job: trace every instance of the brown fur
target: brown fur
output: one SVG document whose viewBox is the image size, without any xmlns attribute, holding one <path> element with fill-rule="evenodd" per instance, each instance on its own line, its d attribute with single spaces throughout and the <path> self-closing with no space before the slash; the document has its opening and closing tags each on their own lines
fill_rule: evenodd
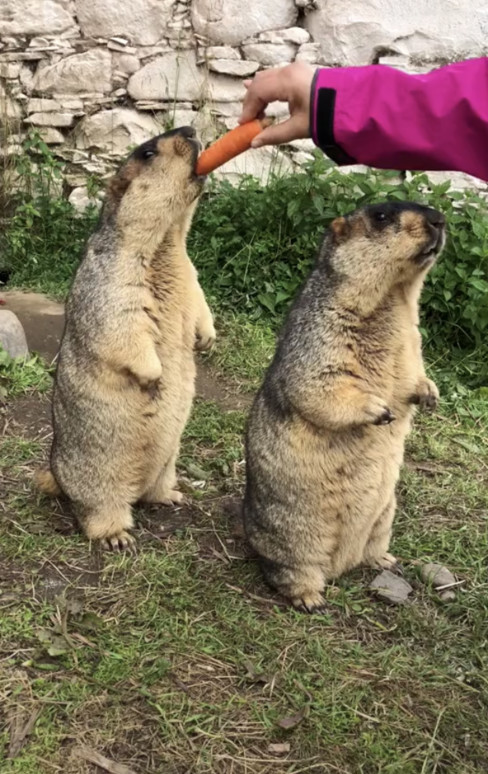
<svg viewBox="0 0 488 774">
<path fill-rule="evenodd" d="M 325 239 L 317 263 L 290 312 L 279 341 L 276 355 L 252 408 L 247 433 L 247 481 L 244 508 L 245 529 L 250 542 L 259 555 L 266 579 L 298 607 L 310 611 L 321 609 L 323 584 L 362 563 L 387 568 L 397 562 L 388 552 L 395 507 L 395 487 L 403 457 L 404 441 L 410 426 L 415 403 L 433 408 L 438 396 L 436 385 L 425 376 L 418 325 L 418 303 L 423 281 L 444 241 L 444 221 L 440 214 L 417 205 L 384 204 L 371 207 L 335 221 Z"/>
<path fill-rule="evenodd" d="M 43 490 L 53 494 L 55 482 L 72 503 L 77 517 L 88 539 L 100 539 L 107 548 L 125 548 L 133 541 L 127 532 L 133 525 L 131 504 L 139 500 L 164 503 L 181 502 L 182 496 L 176 488 L 176 465 L 181 435 L 189 415 L 193 399 L 195 374 L 194 347 L 209 348 L 216 337 L 212 317 L 198 282 L 197 274 L 186 252 L 186 237 L 203 182 L 193 172 L 198 150 L 193 130 L 185 128 L 159 136 L 137 148 L 109 185 L 99 228 L 91 238 L 68 299 L 66 325 L 60 351 L 53 398 L 54 436 L 51 457 L 52 478 L 45 474 L 36 477 Z"/>
</svg>

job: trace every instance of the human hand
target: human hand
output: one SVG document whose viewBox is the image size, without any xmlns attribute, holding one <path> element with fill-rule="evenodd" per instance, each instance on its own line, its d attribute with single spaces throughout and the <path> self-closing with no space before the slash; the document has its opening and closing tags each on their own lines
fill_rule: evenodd
<svg viewBox="0 0 488 774">
<path fill-rule="evenodd" d="M 296 62 L 281 68 L 274 68 L 258 72 L 252 80 L 243 81 L 247 91 L 243 101 L 242 113 L 239 119 L 240 124 L 262 117 L 267 106 L 270 102 L 277 101 L 288 102 L 290 118 L 282 122 L 271 126 L 263 130 L 252 142 L 252 147 L 256 148 L 265 145 L 286 143 L 296 139 L 302 139 L 310 136 L 310 95 L 312 82 L 315 71 L 314 67 L 304 62 Z"/>
</svg>

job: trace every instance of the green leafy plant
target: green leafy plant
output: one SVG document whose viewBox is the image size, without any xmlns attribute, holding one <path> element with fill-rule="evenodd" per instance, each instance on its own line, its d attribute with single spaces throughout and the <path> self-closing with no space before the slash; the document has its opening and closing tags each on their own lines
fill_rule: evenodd
<svg viewBox="0 0 488 774">
<path fill-rule="evenodd" d="M 0 347 L 0 399 L 11 398 L 34 391 L 45 392 L 52 386 L 51 370 L 39 356 L 35 354 L 25 358 L 11 358 L 7 352 Z"/>
<path fill-rule="evenodd" d="M 42 284 L 43 289 L 56 295 L 64 295 L 72 277 L 73 271 L 79 260 L 86 240 L 96 221 L 97 213 L 95 205 L 79 215 L 62 193 L 64 166 L 53 155 L 49 148 L 36 133 L 31 133 L 24 142 L 24 153 L 16 160 L 16 168 L 19 178 L 18 187 L 11 193 L 10 206 L 12 213 L 0 241 L 3 267 L 11 272 L 11 284 L 27 286 L 37 282 Z"/>
<path fill-rule="evenodd" d="M 388 199 L 420 201 L 444 211 L 449 227 L 448 243 L 441 259 L 428 277 L 422 303 L 424 336 L 429 353 L 442 354 L 442 360 L 474 385 L 486 384 L 488 377 L 488 223 L 486 200 L 474 191 L 452 191 L 448 182 L 436 185 L 422 172 L 401 180 L 396 172 L 355 172 L 345 175 L 318 153 L 315 158 L 299 172 L 281 177 L 272 175 L 266 185 L 251 177 L 244 177 L 236 188 L 226 181 L 211 181 L 202 199 L 190 234 L 189 249 L 199 270 L 202 283 L 213 305 L 224 314 L 237 311 L 252 320 L 260 318 L 276 327 L 312 265 L 324 231 L 332 219 L 366 204 Z M 63 166 L 35 133 L 26 142 L 24 155 L 17 161 L 22 187 L 12 194 L 13 206 L 1 243 L 3 265 L 11 271 L 11 284 L 39 287 L 60 297 L 65 294 L 97 216 L 94 206 L 79 215 L 61 193 Z M 88 188 L 95 195 L 97 186 L 91 181 Z"/>
</svg>

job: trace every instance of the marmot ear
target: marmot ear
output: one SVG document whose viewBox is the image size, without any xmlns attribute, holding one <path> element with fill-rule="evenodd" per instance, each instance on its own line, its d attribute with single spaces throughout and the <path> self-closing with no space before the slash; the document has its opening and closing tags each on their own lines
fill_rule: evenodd
<svg viewBox="0 0 488 774">
<path fill-rule="evenodd" d="M 330 227 L 333 235 L 336 242 L 339 242 L 345 240 L 349 234 L 350 230 L 350 226 L 346 218 L 342 217 L 338 217 L 332 221 Z"/>
</svg>

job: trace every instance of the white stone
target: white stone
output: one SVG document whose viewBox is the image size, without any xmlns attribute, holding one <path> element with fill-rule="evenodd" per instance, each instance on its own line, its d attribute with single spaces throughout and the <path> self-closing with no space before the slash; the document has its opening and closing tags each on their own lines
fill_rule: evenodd
<svg viewBox="0 0 488 774">
<path fill-rule="evenodd" d="M 205 68 L 199 68 L 196 63 L 195 53 L 192 51 L 172 52 L 159 57 L 143 67 L 130 78 L 128 84 L 128 93 L 135 100 L 177 100 L 202 101 L 214 99 L 220 101 L 239 101 L 244 96 L 245 88 L 242 82 L 226 76 L 208 74 Z"/>
<path fill-rule="evenodd" d="M 0 121 L 4 119 L 13 120 L 15 121 L 21 117 L 21 109 L 19 104 L 15 100 L 8 96 L 0 94 Z"/>
<path fill-rule="evenodd" d="M 46 127 L 39 130 L 39 134 L 44 142 L 49 145 L 56 145 L 65 143 L 65 138 L 63 134 L 58 130 L 52 127 Z"/>
<path fill-rule="evenodd" d="M 264 184 L 267 183 L 271 175 L 284 175 L 293 172 L 293 165 L 290 159 L 282 152 L 276 148 L 266 147 L 256 149 L 252 149 L 236 157 L 219 168 L 215 174 L 219 178 L 228 180 L 233 183 L 237 183 L 242 175 L 250 175 L 254 177 Z"/>
<path fill-rule="evenodd" d="M 139 59 L 136 56 L 124 53 L 117 57 L 115 60 L 117 69 L 121 71 L 125 74 L 130 75 L 137 71 L 139 69 L 140 65 Z"/>
<path fill-rule="evenodd" d="M 100 207 L 101 203 L 98 199 L 91 198 L 88 194 L 88 189 L 84 186 L 80 187 L 74 188 L 68 198 L 68 200 L 76 211 L 81 214 L 90 206 L 96 205 L 94 206 Z"/>
<path fill-rule="evenodd" d="M 153 45 L 165 36 L 166 30 L 174 0 L 128 0 L 124 2 L 120 0 L 75 0 L 77 16 L 83 35 L 89 37 L 113 38 L 122 34 L 124 38 L 128 38 L 132 44 L 147 45 Z"/>
<path fill-rule="evenodd" d="M 195 31 L 213 42 L 234 45 L 240 45 L 243 40 L 259 32 L 293 26 L 298 14 L 294 0 L 247 0 L 244 5 L 242 0 L 193 0 L 192 7 L 192 20 Z"/>
<path fill-rule="evenodd" d="M 258 42 L 248 44 L 243 46 L 243 51 L 246 58 L 256 61 L 264 65 L 273 66 L 293 61 L 295 54 L 295 47 L 289 43 L 265 43 Z"/>
<path fill-rule="evenodd" d="M 13 79 L 18 77 L 20 73 L 20 63 L 0 63 L 0 78 Z"/>
<path fill-rule="evenodd" d="M 428 176 L 431 183 L 438 185 L 448 181 L 450 182 L 453 189 L 460 190 L 469 190 L 488 191 L 488 184 L 478 178 L 472 176 L 465 173 L 453 171 L 429 171 Z"/>
<path fill-rule="evenodd" d="M 28 103 L 27 110 L 29 114 L 33 113 L 44 112 L 51 112 L 59 110 L 60 106 L 57 100 L 52 99 L 48 98 L 31 98 Z"/>
<path fill-rule="evenodd" d="M 112 110 L 104 110 L 82 119 L 75 130 L 75 147 L 82 150 L 95 149 L 100 149 L 119 157 L 126 155 L 130 146 L 135 146 L 160 133 L 162 129 L 159 123 L 152 117 L 126 108 L 116 108 Z"/>
<path fill-rule="evenodd" d="M 79 115 L 83 110 L 83 101 L 79 98 L 73 97 L 69 97 L 62 94 L 58 94 L 54 93 L 53 97 L 58 104 L 61 109 L 65 110 L 72 111 Z"/>
<path fill-rule="evenodd" d="M 45 113 L 35 113 L 24 119 L 24 122 L 37 126 L 68 127 L 72 125 L 74 120 L 74 114 L 62 112 L 49 112 Z"/>
<path fill-rule="evenodd" d="M 0 7 L 0 36 L 17 35 L 24 35 L 55 34 L 74 26 L 74 19 L 70 11 L 70 5 L 68 0 L 1 0 Z"/>
<path fill-rule="evenodd" d="M 307 14 L 304 23 L 315 41 L 319 42 L 324 63 L 345 65 L 360 65 L 373 62 L 378 52 L 384 49 L 432 61 L 467 56 L 481 56 L 486 53 L 488 24 L 488 5 L 477 0 L 464 0 L 462 4 L 454 0 L 404 0 L 400 3 L 396 0 L 369 0 L 363 3 L 356 0 L 316 0 L 316 9 Z"/>
<path fill-rule="evenodd" d="M 275 30 L 268 32 L 260 33 L 258 37 L 259 41 L 274 43 L 289 42 L 299 46 L 310 41 L 310 35 L 308 31 L 301 27 L 291 27 L 283 30 Z"/>
<path fill-rule="evenodd" d="M 298 61 L 302 61 L 306 62 L 310 64 L 315 64 L 319 62 L 320 58 L 320 48 L 318 43 L 307 43 L 300 46 L 296 55 L 295 60 Z"/>
<path fill-rule="evenodd" d="M 290 147 L 296 150 L 308 153 L 312 153 L 316 148 L 316 146 L 312 139 L 305 138 L 301 139 L 294 140 L 289 143 Z"/>
<path fill-rule="evenodd" d="M 177 109 L 167 114 L 168 121 L 172 128 L 187 126 L 191 126 L 195 128 L 198 138 L 204 146 L 216 140 L 222 132 L 222 127 L 220 123 L 208 108 L 204 108 L 198 111 L 194 111 L 185 109 Z"/>
<path fill-rule="evenodd" d="M 108 51 L 100 49 L 92 49 L 83 53 L 69 56 L 53 64 L 41 64 L 35 76 L 34 83 L 34 90 L 51 94 L 55 92 L 67 94 L 86 92 L 87 85 L 94 91 L 107 94 L 111 89 L 111 56 Z"/>
<path fill-rule="evenodd" d="M 107 42 L 107 48 L 112 51 L 118 53 L 136 54 L 137 48 L 130 46 L 123 46 L 119 44 L 112 41 Z"/>
<path fill-rule="evenodd" d="M 32 90 L 33 85 L 34 75 L 28 66 L 22 65 L 20 71 L 19 79 L 22 87 L 26 93 L 30 94 Z"/>
<path fill-rule="evenodd" d="M 247 77 L 253 75 L 259 68 L 259 63 L 246 60 L 210 59 L 208 65 L 209 70 L 222 74 L 225 74 L 237 77 Z"/>
<path fill-rule="evenodd" d="M 239 50 L 230 46 L 210 46 L 204 50 L 203 58 L 210 59 L 216 59 L 237 60 L 241 59 L 241 56 Z"/>
<path fill-rule="evenodd" d="M 0 347 L 6 351 L 12 358 L 23 357 L 27 357 L 29 354 L 26 337 L 23 327 L 18 318 L 12 311 L 5 309 L 0 309 Z"/>
<path fill-rule="evenodd" d="M 292 158 L 293 162 L 299 166 L 302 166 L 314 160 L 314 156 L 312 154 L 302 151 L 298 151 L 292 154 Z"/>
<path fill-rule="evenodd" d="M 212 112 L 216 115 L 221 116 L 239 116 L 242 111 L 242 102 L 225 102 L 213 101 L 210 104 L 210 108 Z"/>
</svg>

